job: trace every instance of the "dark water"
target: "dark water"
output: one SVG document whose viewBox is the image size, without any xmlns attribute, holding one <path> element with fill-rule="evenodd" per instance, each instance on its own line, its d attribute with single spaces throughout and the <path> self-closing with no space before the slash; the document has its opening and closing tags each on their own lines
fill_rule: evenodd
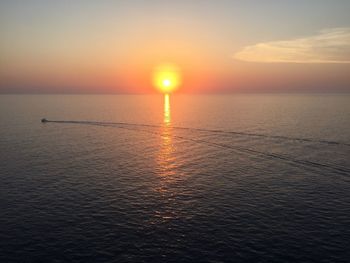
<svg viewBox="0 0 350 263">
<path fill-rule="evenodd" d="M 350 95 L 247 95 L 225 96 L 172 96 L 166 105 L 162 96 L 76 96 L 0 96 L 0 262 L 348 262 L 350 257 Z M 42 117 L 65 122 L 39 122 Z"/>
</svg>

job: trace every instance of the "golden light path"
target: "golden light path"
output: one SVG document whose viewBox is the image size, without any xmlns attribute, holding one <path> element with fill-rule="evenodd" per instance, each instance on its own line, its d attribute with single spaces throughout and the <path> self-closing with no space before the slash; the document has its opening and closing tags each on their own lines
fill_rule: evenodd
<svg viewBox="0 0 350 263">
<path fill-rule="evenodd" d="M 160 146 L 157 158 L 157 171 L 159 175 L 159 182 L 156 186 L 156 190 L 164 200 L 170 200 L 174 194 L 175 189 L 171 187 L 172 183 L 178 179 L 178 169 L 177 171 L 178 163 L 176 157 L 171 124 L 171 105 L 170 101 L 171 95 L 181 84 L 181 75 L 179 70 L 176 66 L 168 64 L 164 64 L 155 68 L 153 75 L 153 84 L 158 90 L 164 94 L 163 126 L 160 129 Z M 155 215 L 155 221 L 160 221 L 165 222 L 171 220 L 179 216 L 171 209 L 167 209 L 166 207 L 158 210 Z"/>
<path fill-rule="evenodd" d="M 169 63 L 163 63 L 154 68 L 153 73 L 153 85 L 160 91 L 164 94 L 164 124 L 168 126 L 171 122 L 170 107 L 170 94 L 177 90 L 177 89 L 181 84 L 182 80 L 180 70 L 176 65 Z"/>
<path fill-rule="evenodd" d="M 181 84 L 182 80 L 181 75 L 179 68 L 175 65 L 170 63 L 163 63 L 154 68 L 153 73 L 153 85 L 160 91 L 164 94 L 164 125 L 170 125 L 171 120 L 170 109 L 170 94 L 177 90 L 177 89 Z"/>
<path fill-rule="evenodd" d="M 158 161 L 160 174 L 164 179 L 164 181 L 162 180 L 163 185 L 159 189 L 161 192 L 165 190 L 168 182 L 172 177 L 175 173 L 176 162 L 175 162 L 173 142 L 172 139 L 171 116 L 170 98 L 171 94 L 180 86 L 181 82 L 181 76 L 179 68 L 172 64 L 163 64 L 158 66 L 154 69 L 153 76 L 153 84 L 158 90 L 164 94 L 163 128 L 161 128 L 161 138 L 160 151 L 158 157 Z"/>
<path fill-rule="evenodd" d="M 170 95 L 168 94 L 164 94 L 164 124 L 168 126 L 169 124 L 170 126 L 171 120 L 170 103 Z"/>
<path fill-rule="evenodd" d="M 164 178 L 168 178 L 163 181 L 163 185 L 158 189 L 162 192 L 166 187 L 168 180 L 171 180 L 172 176 L 176 174 L 176 164 L 174 154 L 174 150 L 172 138 L 171 116 L 170 101 L 170 94 L 177 90 L 180 85 L 182 81 L 180 71 L 178 67 L 172 64 L 162 64 L 156 67 L 153 72 L 153 84 L 158 90 L 164 94 L 164 104 L 163 121 L 164 125 L 161 129 L 161 138 L 160 151 L 158 156 L 158 160 L 160 175 Z"/>
</svg>

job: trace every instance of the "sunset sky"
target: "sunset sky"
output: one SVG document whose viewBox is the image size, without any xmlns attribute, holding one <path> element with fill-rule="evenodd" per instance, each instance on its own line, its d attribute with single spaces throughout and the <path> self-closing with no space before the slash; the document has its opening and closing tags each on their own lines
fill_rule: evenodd
<svg viewBox="0 0 350 263">
<path fill-rule="evenodd" d="M 287 1 L 236 1 L 232 0 L 174 1 L 159 0 L 91 1 L 20 1 L 0 1 L 0 93 L 150 93 L 157 92 L 152 83 L 152 73 L 157 66 L 163 63 L 172 63 L 180 69 L 182 76 L 182 85 L 177 92 L 190 93 L 265 92 L 350 92 L 350 0 L 310 1 L 301 0 Z"/>
</svg>

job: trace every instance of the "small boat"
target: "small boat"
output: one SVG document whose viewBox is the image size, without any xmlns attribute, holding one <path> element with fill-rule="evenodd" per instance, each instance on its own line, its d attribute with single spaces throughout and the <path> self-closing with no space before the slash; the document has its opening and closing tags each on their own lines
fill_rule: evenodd
<svg viewBox="0 0 350 263">
<path fill-rule="evenodd" d="M 47 122 L 47 119 L 46 118 L 42 118 L 41 121 L 43 123 Z"/>
</svg>

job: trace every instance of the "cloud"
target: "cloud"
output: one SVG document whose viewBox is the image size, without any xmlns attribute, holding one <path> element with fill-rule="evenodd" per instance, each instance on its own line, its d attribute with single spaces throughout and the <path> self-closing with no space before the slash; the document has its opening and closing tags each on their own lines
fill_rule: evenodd
<svg viewBox="0 0 350 263">
<path fill-rule="evenodd" d="M 234 55 L 234 58 L 242 61 L 270 63 L 346 63 L 350 63 L 350 28 L 334 28 L 320 31 L 317 35 L 289 40 L 279 41 L 265 42 L 246 47 L 242 50 Z"/>
</svg>

